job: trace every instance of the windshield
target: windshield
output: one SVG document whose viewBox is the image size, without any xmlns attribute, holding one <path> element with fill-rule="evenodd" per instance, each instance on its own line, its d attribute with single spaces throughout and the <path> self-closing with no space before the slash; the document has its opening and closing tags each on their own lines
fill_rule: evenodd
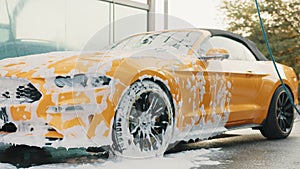
<svg viewBox="0 0 300 169">
<path fill-rule="evenodd" d="M 160 32 L 141 34 L 132 36 L 119 42 L 112 46 L 109 50 L 113 50 L 120 51 L 118 50 L 126 51 L 137 50 L 158 49 L 165 49 L 169 50 L 178 54 L 187 54 L 188 52 L 199 38 L 203 35 L 202 32 L 196 31 L 169 31 L 165 32 Z"/>
</svg>

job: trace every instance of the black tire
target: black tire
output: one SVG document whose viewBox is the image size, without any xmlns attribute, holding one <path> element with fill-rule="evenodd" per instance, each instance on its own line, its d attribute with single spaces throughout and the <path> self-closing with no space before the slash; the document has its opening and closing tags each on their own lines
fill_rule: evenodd
<svg viewBox="0 0 300 169">
<path fill-rule="evenodd" d="M 272 98 L 269 108 L 267 117 L 264 124 L 260 129 L 262 135 L 267 138 L 270 139 L 283 139 L 288 137 L 292 130 L 294 121 L 294 113 L 292 104 L 288 98 L 288 95 L 282 86 L 281 86 L 276 89 L 276 90 Z"/>
<path fill-rule="evenodd" d="M 121 156 L 139 158 L 158 156 L 163 155 L 167 148 L 171 139 L 173 128 L 173 109 L 168 94 L 155 82 L 148 80 L 141 81 L 138 81 L 132 84 L 125 92 L 120 100 L 115 116 L 112 134 L 112 138 L 113 142 L 112 149 L 114 153 Z"/>
</svg>

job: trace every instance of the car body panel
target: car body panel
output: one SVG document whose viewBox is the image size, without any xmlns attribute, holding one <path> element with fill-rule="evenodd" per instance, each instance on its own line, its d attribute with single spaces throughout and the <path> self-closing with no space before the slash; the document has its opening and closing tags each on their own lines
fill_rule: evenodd
<svg viewBox="0 0 300 169">
<path fill-rule="evenodd" d="M 111 136 L 114 117 L 120 99 L 129 86 L 138 80 L 149 79 L 160 82 L 170 92 L 175 114 L 175 124 L 172 142 L 199 138 L 204 139 L 214 136 L 225 131 L 227 127 L 251 124 L 261 125 L 266 118 L 272 95 L 280 83 L 271 61 L 260 61 L 250 62 L 230 60 L 202 60 L 197 58 L 194 53 L 196 46 L 212 35 L 205 30 L 188 30 L 181 31 L 198 31 L 204 35 L 198 38 L 185 55 L 163 50 L 129 51 L 75 52 L 58 52 L 5 59 L 0 61 L 0 79 L 10 79 L 12 83 L 32 84 L 42 95 L 40 99 L 29 103 L 19 103 L 1 102 L 0 107 L 6 110 L 0 111 L 8 116 L 6 120 L 2 118 L 3 123 L 11 122 L 15 124 L 18 132 L 2 132 L 1 141 L 6 143 L 25 144 L 39 146 L 87 147 L 112 144 Z M 85 74 L 89 79 L 100 75 L 106 76 L 112 79 L 108 85 L 95 87 L 88 86 L 58 87 L 54 82 L 58 76 L 71 79 L 78 75 Z M 297 81 L 296 76 L 292 69 L 286 66 L 278 64 L 277 65 L 284 81 L 291 91 L 297 104 Z M 0 85 L 1 92 L 5 94 L 6 89 L 10 84 Z"/>
</svg>

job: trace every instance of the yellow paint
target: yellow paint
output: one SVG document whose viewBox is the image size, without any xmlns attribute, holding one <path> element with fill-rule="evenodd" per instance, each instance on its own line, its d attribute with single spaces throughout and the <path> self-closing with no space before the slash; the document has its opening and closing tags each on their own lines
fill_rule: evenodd
<svg viewBox="0 0 300 169">
<path fill-rule="evenodd" d="M 16 107 L 14 106 L 10 107 L 10 110 L 12 118 L 14 121 L 29 120 L 31 119 L 31 112 L 27 111 L 26 110 L 26 106 L 24 105 L 23 105 Z"/>
<path fill-rule="evenodd" d="M 217 54 L 229 54 L 228 50 L 220 48 L 211 48 L 213 49 L 209 49 L 206 53 L 206 56 L 213 56 Z"/>
<path fill-rule="evenodd" d="M 47 118 L 47 114 L 46 112 L 48 108 L 48 107 L 53 106 L 55 106 L 55 104 L 52 99 L 52 95 L 44 95 L 42 100 L 40 102 L 37 109 L 37 116 L 40 118 L 46 119 Z"/>
<path fill-rule="evenodd" d="M 105 131 L 103 135 L 104 137 L 108 137 L 111 130 L 109 130 L 109 129 Z"/>
<path fill-rule="evenodd" d="M 58 105 L 72 105 L 85 104 L 90 103 L 90 100 L 88 96 L 83 92 L 69 91 L 71 92 L 59 93 L 58 98 Z"/>
<path fill-rule="evenodd" d="M 95 116 L 94 116 L 90 126 L 87 133 L 87 136 L 90 138 L 94 137 L 96 134 L 96 129 L 98 125 L 102 122 L 104 122 L 107 128 L 108 127 L 109 129 L 110 125 L 110 122 L 114 116 L 114 106 L 110 100 L 108 98 L 106 101 L 107 105 L 106 109 L 99 113 L 95 113 Z M 107 135 L 109 134 L 105 134 L 106 132 L 102 135 Z"/>
<path fill-rule="evenodd" d="M 44 135 L 45 137 L 50 138 L 63 138 L 65 137 L 61 134 L 55 131 L 50 131 Z"/>
<path fill-rule="evenodd" d="M 19 67 L 21 65 L 27 64 L 24 62 L 19 62 L 17 63 L 12 63 L 4 66 L 5 68 L 14 67 Z"/>
<path fill-rule="evenodd" d="M 10 133 L 8 132 L 6 132 L 0 131 L 0 135 L 5 135 Z"/>
<path fill-rule="evenodd" d="M 106 89 L 103 88 L 102 88 L 95 89 L 95 93 L 94 91 L 96 98 L 96 100 L 97 104 L 101 104 L 104 96 L 100 94 L 102 92 Z"/>
<path fill-rule="evenodd" d="M 86 125 L 82 120 L 81 118 L 77 117 L 75 118 L 74 118 L 70 120 L 64 122 L 63 128 L 66 129 L 73 128 L 71 127 L 77 126 L 81 126 L 86 127 Z"/>
<path fill-rule="evenodd" d="M 57 129 L 58 130 L 62 130 L 63 128 L 62 115 L 61 113 L 58 113 L 54 114 L 49 114 L 51 120 L 49 122 L 49 126 L 51 126 Z"/>
<path fill-rule="evenodd" d="M 124 62 L 125 59 L 121 59 L 119 60 L 114 60 L 112 63 L 112 69 L 111 67 L 110 71 L 106 72 L 106 76 L 107 75 L 111 77 L 114 77 L 116 70 L 117 69 L 118 69 L 122 62 Z"/>
</svg>

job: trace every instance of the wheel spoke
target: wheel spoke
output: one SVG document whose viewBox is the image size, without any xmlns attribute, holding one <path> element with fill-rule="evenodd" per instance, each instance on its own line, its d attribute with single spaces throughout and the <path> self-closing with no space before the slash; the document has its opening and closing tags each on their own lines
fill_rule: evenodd
<svg viewBox="0 0 300 169">
<path fill-rule="evenodd" d="M 163 108 L 162 107 L 160 108 L 154 112 L 153 112 L 151 116 L 152 118 L 151 117 L 152 121 L 156 121 L 157 117 L 159 117 L 164 114 L 162 112 Z"/>
<path fill-rule="evenodd" d="M 158 100 L 155 96 L 154 99 L 153 97 L 150 105 L 148 109 L 148 111 L 154 108 L 156 105 L 158 101 Z"/>
<path fill-rule="evenodd" d="M 278 121 L 279 124 L 280 116 L 279 114 L 276 116 L 276 119 Z M 280 113 L 280 112 L 279 112 Z"/>
<path fill-rule="evenodd" d="M 283 106 L 287 106 L 285 105 L 287 104 L 289 99 L 287 95 L 284 96 L 286 96 L 284 102 L 283 101 Z"/>
<path fill-rule="evenodd" d="M 280 114 L 277 118 L 278 123 L 281 129 L 282 124 L 281 123 Z"/>
<path fill-rule="evenodd" d="M 285 117 L 293 117 L 293 116 L 290 112 L 284 111 L 283 114 Z"/>
<path fill-rule="evenodd" d="M 286 98 L 287 98 L 286 93 L 282 93 L 281 96 L 281 106 L 284 106 Z"/>
<path fill-rule="evenodd" d="M 148 145 L 150 152 L 152 149 L 153 143 L 150 137 L 150 133 L 148 130 L 146 133 L 146 137 L 147 139 L 146 140 L 148 141 Z"/>
<path fill-rule="evenodd" d="M 164 102 L 158 98 L 153 93 L 152 98 L 151 104 L 147 112 L 151 113 L 152 115 L 152 117 L 161 115 L 161 110 L 163 110 L 165 105 L 165 103 L 163 106 L 158 104 L 159 100 L 162 104 Z"/>
<path fill-rule="evenodd" d="M 281 107 L 282 105 L 282 95 L 280 95 L 278 99 L 278 107 Z"/>
<path fill-rule="evenodd" d="M 288 105 L 284 107 L 284 109 L 285 111 L 291 108 L 292 106 L 292 104 L 286 104 Z"/>
<path fill-rule="evenodd" d="M 283 117 L 283 122 L 285 125 L 285 129 L 284 127 L 285 131 L 290 127 L 290 123 L 289 123 L 287 118 Z"/>
<path fill-rule="evenodd" d="M 160 107 L 155 108 L 157 109 L 153 109 L 153 115 L 158 115 L 158 113 L 160 113 L 163 109 L 164 111 L 164 107 L 162 106 Z"/>
<path fill-rule="evenodd" d="M 135 137 L 133 137 L 133 142 L 136 146 L 140 141 L 140 131 L 141 130 L 137 131 L 137 133 Z"/>
<path fill-rule="evenodd" d="M 153 128 L 156 127 L 155 125 L 152 129 L 155 133 L 157 135 L 161 134 L 155 129 Z M 157 127 L 160 128 L 160 126 Z M 153 132 L 152 131 L 152 133 L 153 133 Z"/>
<path fill-rule="evenodd" d="M 286 118 L 285 117 L 281 115 L 280 118 L 280 125 L 281 123 L 280 127 L 282 131 L 286 131 L 288 126 L 289 126 L 289 125 Z"/>
<path fill-rule="evenodd" d="M 283 130 L 284 126 L 283 120 L 279 117 L 279 125 L 281 130 Z"/>
<path fill-rule="evenodd" d="M 282 123 L 282 131 L 286 131 L 286 125 L 284 121 L 282 120 L 281 119 Z"/>
<path fill-rule="evenodd" d="M 136 126 L 135 127 L 130 133 L 133 134 L 137 132 L 140 127 L 138 125 Z"/>
<path fill-rule="evenodd" d="M 144 144 L 144 140 L 145 136 L 144 138 L 144 133 L 142 130 L 141 135 L 141 136 L 139 140 L 140 140 L 140 148 L 142 152 L 143 150 Z"/>
<path fill-rule="evenodd" d="M 155 144 L 157 147 L 158 148 L 161 146 L 162 142 L 162 141 L 159 137 L 158 139 L 158 135 L 153 135 L 155 134 L 151 133 L 150 134 L 153 138 L 155 140 Z"/>
</svg>

